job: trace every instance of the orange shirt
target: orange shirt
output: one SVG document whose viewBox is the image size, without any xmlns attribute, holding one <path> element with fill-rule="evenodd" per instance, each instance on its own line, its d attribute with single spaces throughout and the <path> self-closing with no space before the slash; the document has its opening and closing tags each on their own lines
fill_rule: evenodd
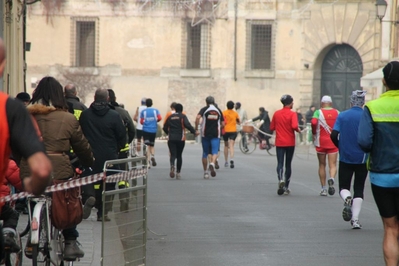
<svg viewBox="0 0 399 266">
<path fill-rule="evenodd" d="M 236 126 L 237 124 L 240 120 L 238 113 L 234 110 L 230 109 L 226 109 L 228 110 L 223 111 L 223 115 L 225 122 L 225 126 L 224 128 L 225 132 L 237 132 L 237 128 Z"/>
</svg>

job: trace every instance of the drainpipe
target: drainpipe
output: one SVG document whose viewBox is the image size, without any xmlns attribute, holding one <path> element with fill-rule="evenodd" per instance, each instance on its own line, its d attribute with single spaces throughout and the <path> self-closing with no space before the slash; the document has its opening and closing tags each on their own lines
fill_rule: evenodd
<svg viewBox="0 0 399 266">
<path fill-rule="evenodd" d="M 234 5 L 235 13 L 234 30 L 234 81 L 237 81 L 237 28 L 238 4 L 238 0 L 235 0 Z"/>
</svg>

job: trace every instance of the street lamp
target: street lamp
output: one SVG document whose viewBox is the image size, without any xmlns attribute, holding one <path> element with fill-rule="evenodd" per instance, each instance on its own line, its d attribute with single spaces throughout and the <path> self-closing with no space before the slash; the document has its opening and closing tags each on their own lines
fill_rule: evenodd
<svg viewBox="0 0 399 266">
<path fill-rule="evenodd" d="M 387 6 L 387 4 L 385 0 L 377 0 L 376 5 L 375 3 L 376 9 L 377 18 L 381 21 L 379 22 L 389 22 L 394 23 L 395 27 L 398 23 L 399 25 L 399 21 L 392 21 L 382 20 L 384 17 L 386 12 Z"/>
</svg>

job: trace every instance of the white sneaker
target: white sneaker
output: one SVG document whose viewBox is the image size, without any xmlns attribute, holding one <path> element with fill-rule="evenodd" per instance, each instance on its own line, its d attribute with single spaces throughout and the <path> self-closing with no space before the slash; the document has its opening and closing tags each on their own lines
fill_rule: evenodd
<svg viewBox="0 0 399 266">
<path fill-rule="evenodd" d="M 352 229 L 361 229 L 362 227 L 362 226 L 359 222 L 359 220 L 351 220 Z"/>
<path fill-rule="evenodd" d="M 326 189 L 322 189 L 320 193 L 320 196 L 327 196 L 327 190 Z"/>
<path fill-rule="evenodd" d="M 284 191 L 284 195 L 289 195 L 291 192 L 292 191 L 288 188 L 285 188 Z"/>
<path fill-rule="evenodd" d="M 279 180 L 278 188 L 277 193 L 279 195 L 283 195 L 285 190 L 284 191 L 285 181 L 283 180 Z"/>
<path fill-rule="evenodd" d="M 204 175 L 204 179 L 209 179 L 209 175 L 208 172 L 205 172 Z"/>
</svg>

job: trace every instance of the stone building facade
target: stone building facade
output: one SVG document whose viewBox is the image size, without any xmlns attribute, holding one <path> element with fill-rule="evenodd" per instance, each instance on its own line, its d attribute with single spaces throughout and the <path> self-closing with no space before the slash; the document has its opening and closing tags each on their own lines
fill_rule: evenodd
<svg viewBox="0 0 399 266">
<path fill-rule="evenodd" d="M 32 5 L 28 8 L 27 25 L 27 41 L 32 43 L 31 51 L 27 55 L 27 80 L 29 87 L 45 75 L 62 76 L 63 72 L 85 71 L 95 76 L 107 76 L 110 85 L 116 92 L 117 100 L 123 103 L 128 111 L 133 114 L 142 97 L 152 98 L 155 106 L 164 114 L 172 101 L 181 102 L 192 122 L 198 110 L 205 104 L 205 97 L 212 94 L 223 110 L 228 100 L 240 101 L 251 117 L 256 116 L 261 105 L 271 113 L 282 107 L 278 99 L 284 94 L 290 94 L 294 97 L 295 107 L 301 107 L 304 113 L 311 104 L 318 104 L 321 96 L 326 93 L 332 96 L 336 107 L 342 110 L 349 107 L 348 98 L 352 90 L 360 88 L 360 77 L 377 69 L 386 61 L 381 56 L 381 25 L 376 16 L 375 1 L 365 0 L 332 1 L 328 0 L 214 0 L 191 1 L 179 0 L 68 0 L 50 15 L 43 12 L 43 6 L 39 3 Z M 89 94 L 84 100 L 88 105 L 93 99 Z M 371 89 L 368 98 L 376 97 L 376 92 Z"/>
</svg>

